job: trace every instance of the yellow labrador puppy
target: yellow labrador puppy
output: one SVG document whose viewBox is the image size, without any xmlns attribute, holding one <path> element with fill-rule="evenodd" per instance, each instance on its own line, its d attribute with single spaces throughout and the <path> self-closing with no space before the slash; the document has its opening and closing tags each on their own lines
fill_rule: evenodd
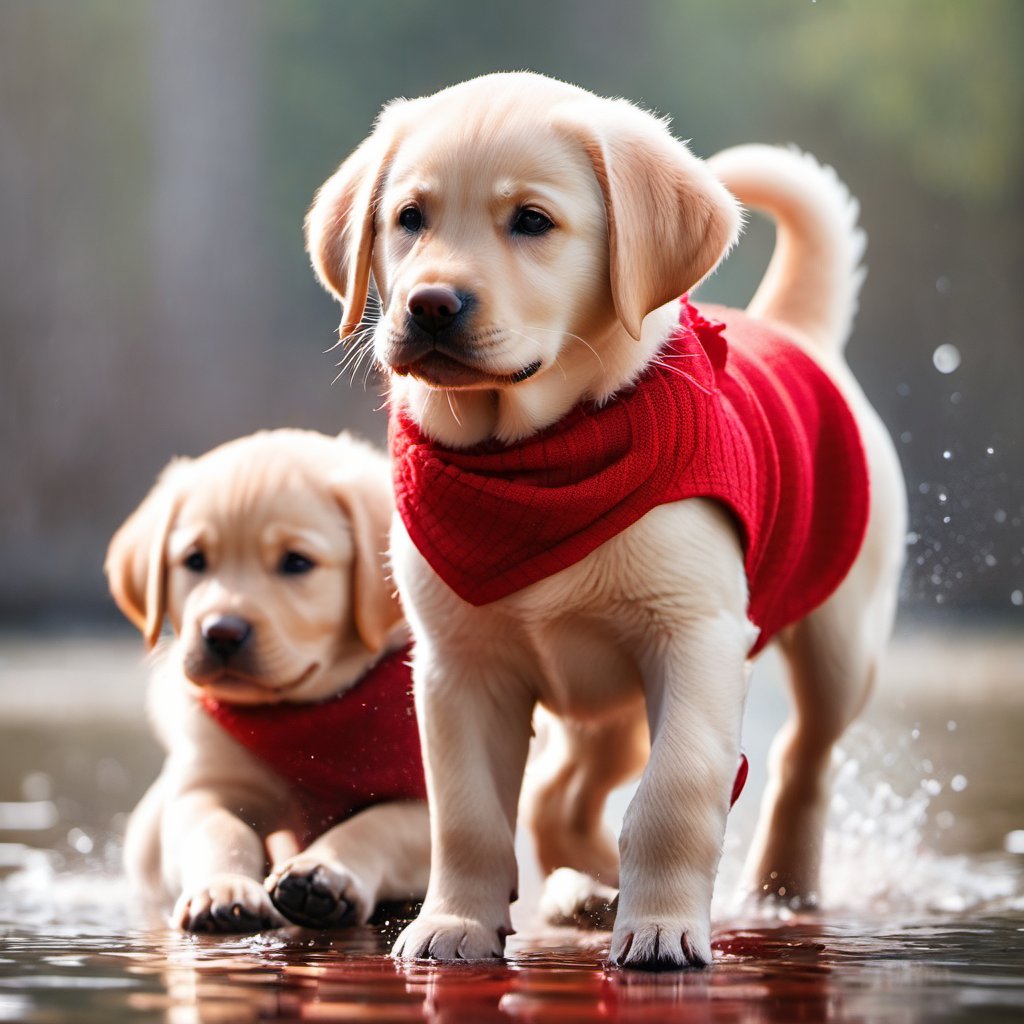
<svg viewBox="0 0 1024 1024">
<path fill-rule="evenodd" d="M 132 879 L 176 899 L 172 923 L 189 931 L 253 931 L 287 922 L 322 927 L 365 922 L 378 900 L 419 898 L 425 889 L 429 859 L 429 832 L 413 710 L 405 628 L 385 570 L 383 555 L 392 508 L 387 464 L 380 452 L 344 434 L 335 439 L 308 431 L 276 430 L 231 441 L 196 459 L 175 459 L 110 543 L 105 569 L 118 606 L 154 646 L 166 615 L 175 635 L 159 654 L 150 690 L 150 718 L 168 753 L 162 772 L 130 819 L 124 856 Z"/>
<path fill-rule="evenodd" d="M 816 899 L 831 747 L 865 702 L 892 620 L 904 532 L 904 491 L 891 442 L 842 359 L 862 274 L 855 204 L 832 172 L 794 152 L 748 145 L 701 163 L 652 114 L 541 76 L 523 73 L 484 77 L 384 109 L 372 134 L 322 187 L 307 219 L 308 247 L 321 281 L 343 302 L 342 336 L 355 332 L 373 275 L 382 309 L 372 334 L 377 361 L 390 372 L 392 450 L 399 511 L 391 541 L 394 572 L 416 640 L 414 676 L 432 814 L 432 874 L 422 913 L 397 940 L 396 956 L 470 960 L 501 955 L 516 887 L 513 833 L 535 706 L 555 715 L 554 737 L 524 799 L 544 870 L 620 887 L 610 958 L 622 966 L 657 969 L 710 963 L 710 904 L 738 757 L 749 658 L 775 637 L 791 665 L 794 717 L 777 742 L 749 879 L 753 892 L 807 906 Z M 741 217 L 734 195 L 775 215 L 780 237 L 769 271 L 747 313 L 693 306 L 683 295 L 711 271 L 736 239 Z M 643 770 L 616 847 L 601 825 L 609 789 Z"/>
</svg>

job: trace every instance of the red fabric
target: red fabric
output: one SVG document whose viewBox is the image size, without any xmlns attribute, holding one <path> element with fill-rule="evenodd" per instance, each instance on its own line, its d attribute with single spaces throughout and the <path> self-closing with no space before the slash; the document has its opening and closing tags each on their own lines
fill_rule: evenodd
<svg viewBox="0 0 1024 1024">
<path fill-rule="evenodd" d="M 585 402 L 545 432 L 511 445 L 488 442 L 466 450 L 449 450 L 427 439 L 404 411 L 392 408 L 390 437 L 398 511 L 414 543 L 441 578 L 467 602 L 482 606 L 574 564 L 660 504 L 692 497 L 716 498 L 733 512 L 743 541 L 750 594 L 748 614 L 760 633 L 751 654 L 761 649 L 773 635 L 823 602 L 843 580 L 860 548 L 867 523 L 869 493 L 866 463 L 856 424 L 839 392 L 820 368 L 792 342 L 738 311 L 709 307 L 710 321 L 684 299 L 677 328 L 641 379 L 602 407 Z"/>
<path fill-rule="evenodd" d="M 366 807 L 396 800 L 426 799 L 426 794 L 412 692 L 409 646 L 383 657 L 353 686 L 337 696 L 318 703 L 242 706 L 203 697 L 201 706 L 232 737 L 290 783 L 294 790 L 305 843 Z"/>
<path fill-rule="evenodd" d="M 748 778 L 749 770 L 749 763 L 745 754 L 740 753 L 740 760 L 730 797 L 730 808 L 735 805 L 745 786 Z"/>
</svg>

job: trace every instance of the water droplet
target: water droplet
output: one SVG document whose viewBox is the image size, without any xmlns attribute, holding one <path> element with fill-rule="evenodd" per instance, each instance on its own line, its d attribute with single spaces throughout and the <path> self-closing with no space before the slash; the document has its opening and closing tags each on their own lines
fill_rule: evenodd
<svg viewBox="0 0 1024 1024">
<path fill-rule="evenodd" d="M 996 522 L 1001 524 L 1006 522 L 1007 517 L 1007 513 L 1002 509 L 998 509 L 993 513 L 993 518 Z"/>
<path fill-rule="evenodd" d="M 938 827 L 944 829 L 949 829 L 955 824 L 955 816 L 948 810 L 944 810 L 936 813 L 935 820 Z"/>
<path fill-rule="evenodd" d="M 92 852 L 94 844 L 92 838 L 82 830 L 76 827 L 71 829 L 67 836 L 67 840 L 70 846 L 81 854 L 88 854 Z"/>
<path fill-rule="evenodd" d="M 947 461 L 951 460 L 953 457 L 953 453 L 949 450 L 943 450 L 942 455 L 943 459 Z"/>
<path fill-rule="evenodd" d="M 1011 603 L 1015 606 L 1019 607 L 1024 605 L 1024 592 L 1020 589 L 1015 589 L 1011 594 Z"/>
<path fill-rule="evenodd" d="M 990 567 L 994 567 L 999 563 L 996 557 L 990 553 L 985 556 L 984 561 L 986 566 Z"/>
<path fill-rule="evenodd" d="M 911 546 L 917 544 L 920 538 L 918 533 L 911 531 L 906 534 L 906 545 Z"/>
<path fill-rule="evenodd" d="M 938 495 L 938 501 L 941 503 L 945 503 L 948 499 L 948 495 L 941 491 Z"/>
<path fill-rule="evenodd" d="M 936 796 L 940 794 L 942 790 L 942 785 L 937 779 L 924 779 L 921 783 L 922 788 L 931 796 Z"/>
<path fill-rule="evenodd" d="M 951 521 L 951 517 L 949 516 L 944 516 L 942 522 L 943 520 L 943 523 L 948 525 Z"/>
<path fill-rule="evenodd" d="M 950 396 L 950 400 L 951 404 L 959 404 L 962 400 L 962 394 L 958 391 L 954 391 Z"/>
<path fill-rule="evenodd" d="M 947 731 L 951 732 L 955 732 L 957 728 L 957 724 L 955 720 L 949 720 L 947 723 Z"/>
<path fill-rule="evenodd" d="M 950 788 L 955 792 L 961 792 L 967 787 L 968 783 L 966 777 L 961 774 L 956 774 L 950 781 Z"/>
<path fill-rule="evenodd" d="M 957 370 L 961 363 L 961 355 L 956 346 L 947 343 L 939 346 L 934 350 L 932 358 L 934 366 L 940 373 L 949 374 Z"/>
<path fill-rule="evenodd" d="M 990 455 L 990 456 L 995 454 L 995 451 L 993 447 L 987 447 L 986 450 L 986 454 Z"/>
<path fill-rule="evenodd" d="M 930 484 L 927 482 L 923 482 L 918 486 L 919 493 L 924 494 L 929 493 L 930 489 Z"/>
<path fill-rule="evenodd" d="M 903 431 L 900 436 L 900 441 L 904 444 L 908 444 L 912 441 L 913 437 L 912 433 L 909 431 Z"/>
</svg>

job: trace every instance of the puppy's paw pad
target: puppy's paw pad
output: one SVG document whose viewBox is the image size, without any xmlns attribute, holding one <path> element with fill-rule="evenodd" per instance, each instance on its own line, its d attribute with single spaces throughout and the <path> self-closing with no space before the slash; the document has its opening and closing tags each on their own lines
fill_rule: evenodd
<svg viewBox="0 0 1024 1024">
<path fill-rule="evenodd" d="M 545 881 L 540 902 L 541 916 L 546 923 L 557 926 L 567 926 L 590 930 L 611 930 L 614 925 L 617 907 L 617 890 L 605 885 L 588 875 L 570 868 L 558 868 Z"/>
<path fill-rule="evenodd" d="M 487 926 L 473 919 L 443 914 L 422 915 L 404 929 L 391 952 L 394 958 L 404 960 L 473 961 L 500 959 L 503 955 L 506 930 Z"/>
<path fill-rule="evenodd" d="M 362 922 L 373 908 L 368 905 L 370 901 L 353 875 L 340 865 L 330 865 L 314 859 L 299 856 L 276 868 L 265 882 L 273 904 L 288 920 L 306 927 L 320 929 L 335 928 Z"/>
<path fill-rule="evenodd" d="M 250 933 L 281 927 L 286 923 L 273 907 L 267 894 L 257 880 L 239 875 L 224 875 L 215 877 L 207 884 L 185 892 L 179 897 L 171 916 L 172 925 L 184 931 L 199 933 Z"/>
<path fill-rule="evenodd" d="M 610 959 L 613 964 L 622 968 L 649 971 L 673 971 L 688 968 L 702 968 L 708 966 L 712 959 L 710 943 L 707 939 L 698 938 L 681 923 L 656 924 L 652 923 L 633 928 L 625 926 L 617 927 L 612 941 Z"/>
</svg>

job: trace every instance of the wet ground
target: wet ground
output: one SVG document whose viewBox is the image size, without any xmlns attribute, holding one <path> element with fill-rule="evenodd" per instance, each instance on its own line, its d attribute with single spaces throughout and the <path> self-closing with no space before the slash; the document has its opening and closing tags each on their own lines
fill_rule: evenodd
<svg viewBox="0 0 1024 1024">
<path fill-rule="evenodd" d="M 654 976 L 607 969 L 607 935 L 540 931 L 532 917 L 538 884 L 524 843 L 522 891 L 508 962 L 477 966 L 397 965 L 383 955 L 399 921 L 334 936 L 291 930 L 232 940 L 187 937 L 165 929 L 159 914 L 135 903 L 118 874 L 119 838 L 126 812 L 155 772 L 159 757 L 141 720 L 143 676 L 134 639 L 0 639 L 0 1021 L 391 1021 L 894 1021 L 1024 1021 L 1024 642 L 999 636 L 939 637 L 921 635 L 900 642 L 869 715 L 851 734 L 836 762 L 836 799 L 828 840 L 824 915 L 759 921 L 738 916 L 731 898 L 762 782 L 765 748 L 786 707 L 776 668 L 769 660 L 754 679 L 746 736 L 752 779 L 731 818 L 715 910 L 716 966 L 706 971 Z M 629 794 L 623 792 L 612 811 L 620 815 Z"/>
</svg>

